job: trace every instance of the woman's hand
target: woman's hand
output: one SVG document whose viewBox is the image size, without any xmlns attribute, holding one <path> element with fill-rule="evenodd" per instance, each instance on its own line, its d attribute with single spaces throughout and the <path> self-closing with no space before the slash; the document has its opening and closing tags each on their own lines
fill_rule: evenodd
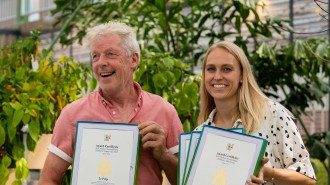
<svg viewBox="0 0 330 185">
<path fill-rule="evenodd" d="M 260 166 L 260 170 L 258 176 L 259 177 L 257 177 L 253 175 L 251 175 L 251 180 L 247 180 L 246 183 L 246 184 L 251 185 L 262 185 L 266 183 L 266 181 L 264 181 L 264 167 L 265 169 L 264 165 L 269 161 L 269 158 L 263 158 L 262 162 Z"/>
</svg>

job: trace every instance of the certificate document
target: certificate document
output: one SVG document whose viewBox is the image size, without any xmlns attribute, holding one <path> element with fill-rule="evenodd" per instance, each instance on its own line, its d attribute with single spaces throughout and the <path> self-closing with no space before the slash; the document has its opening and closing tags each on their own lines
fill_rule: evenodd
<svg viewBox="0 0 330 185">
<path fill-rule="evenodd" d="M 238 185 L 245 184 L 246 179 L 250 179 L 250 175 L 254 174 L 254 175 L 258 174 L 261 161 L 264 154 L 267 143 L 264 139 L 253 136 L 247 135 L 237 132 L 210 126 L 204 126 L 191 164 L 187 174 L 187 178 L 184 182 L 184 184 L 193 185 L 209 184 L 222 185 Z"/>
<path fill-rule="evenodd" d="M 121 123 L 89 122 L 79 121 L 77 124 L 76 133 L 74 157 L 72 175 L 72 185 L 131 185 L 135 184 L 137 172 L 139 144 L 140 140 L 137 124 Z"/>
<path fill-rule="evenodd" d="M 179 164 L 178 177 L 179 185 L 181 185 L 183 182 L 184 173 L 187 156 L 188 152 L 191 135 L 191 133 L 182 133 L 180 134 L 179 143 Z"/>
<path fill-rule="evenodd" d="M 187 170 L 190 166 L 191 162 L 193 158 L 193 156 L 195 152 L 196 147 L 198 143 L 201 133 L 200 131 L 194 131 L 189 135 L 191 135 L 190 140 L 188 152 L 186 159 L 186 160 L 183 176 L 183 181 L 184 181 L 188 170 Z"/>
</svg>

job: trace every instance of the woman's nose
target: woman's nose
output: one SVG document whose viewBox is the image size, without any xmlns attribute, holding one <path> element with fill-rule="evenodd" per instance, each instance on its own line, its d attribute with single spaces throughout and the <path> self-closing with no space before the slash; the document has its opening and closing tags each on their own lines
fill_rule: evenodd
<svg viewBox="0 0 330 185">
<path fill-rule="evenodd" d="M 218 80 L 223 78 L 222 73 L 220 71 L 216 71 L 214 77 L 214 79 Z"/>
</svg>

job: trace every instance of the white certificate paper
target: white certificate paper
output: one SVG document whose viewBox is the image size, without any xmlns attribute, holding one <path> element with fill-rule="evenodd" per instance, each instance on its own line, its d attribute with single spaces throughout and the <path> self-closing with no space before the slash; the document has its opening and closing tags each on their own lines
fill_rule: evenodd
<svg viewBox="0 0 330 185">
<path fill-rule="evenodd" d="M 72 185 L 131 185 L 135 184 L 139 144 L 139 131 L 136 124 L 101 123 L 99 122 L 77 122 L 77 132 L 76 136 L 74 160 L 73 164 L 72 181 Z"/>
<path fill-rule="evenodd" d="M 191 133 L 182 133 L 181 135 L 180 133 L 179 144 L 179 168 L 178 173 L 179 177 L 179 184 L 181 185 L 183 182 L 185 166 L 187 158 L 188 151 L 189 149 L 189 145 L 190 141 Z"/>
<path fill-rule="evenodd" d="M 261 161 L 266 145 L 266 141 L 260 138 L 222 129 L 208 127 L 204 127 L 191 165 L 187 175 L 187 179 L 183 184 L 193 185 L 210 184 L 233 185 L 238 185 L 245 184 L 245 181 L 255 172 L 256 166 Z"/>
</svg>

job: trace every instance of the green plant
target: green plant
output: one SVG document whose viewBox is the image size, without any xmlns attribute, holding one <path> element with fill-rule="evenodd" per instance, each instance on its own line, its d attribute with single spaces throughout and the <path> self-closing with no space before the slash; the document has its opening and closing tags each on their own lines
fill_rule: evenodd
<svg viewBox="0 0 330 185">
<path fill-rule="evenodd" d="M 329 44 L 325 39 L 296 40 L 284 45 L 279 45 L 275 42 L 268 44 L 263 40 L 274 40 L 273 36 L 274 32 L 280 36 L 284 30 L 294 31 L 289 25 L 289 21 L 259 16 L 257 9 L 264 9 L 264 4 L 258 0 L 245 1 L 241 0 L 226 1 L 220 0 L 202 0 L 198 1 L 192 0 L 177 1 L 159 0 L 123 0 L 119 1 L 98 1 L 97 3 L 85 2 L 77 14 L 60 35 L 60 42 L 64 45 L 69 45 L 75 41 L 81 42 L 85 35 L 88 27 L 98 23 L 103 23 L 115 19 L 125 22 L 137 28 L 138 34 L 141 41 L 141 47 L 155 53 L 167 53 L 191 66 L 184 69 L 186 75 L 180 81 L 184 81 L 194 75 L 191 71 L 198 62 L 208 46 L 218 40 L 233 39 L 235 43 L 242 47 L 253 66 L 256 79 L 266 94 L 278 100 L 292 111 L 298 119 L 308 106 L 308 103 L 314 101 L 323 105 L 322 99 L 330 90 L 324 79 L 329 76 L 330 63 L 328 62 L 330 57 Z M 65 21 L 67 16 L 73 13 L 76 6 L 82 2 L 81 0 L 55 0 L 56 9 L 52 12 L 61 14 L 56 25 Z M 196 123 L 196 112 L 199 106 L 187 106 L 187 111 L 181 111 L 181 106 L 176 99 L 171 98 L 168 100 L 178 108 L 182 122 L 189 121 L 192 129 Z M 146 90 L 166 96 L 172 89 L 146 88 Z M 164 75 L 154 72 L 144 73 L 151 76 L 144 77 L 150 79 L 159 78 Z M 154 87 L 152 80 L 146 81 L 136 78 L 140 83 L 147 84 L 143 87 Z M 152 60 L 154 66 L 162 66 L 166 60 Z M 70 37 L 67 36 L 73 31 L 78 32 Z M 181 96 L 191 96 L 196 97 L 191 93 Z M 309 134 L 305 128 L 306 135 Z M 304 129 L 304 124 L 300 121 Z M 204 48 L 202 43 L 206 44 Z"/>
<path fill-rule="evenodd" d="M 226 1 L 222 0 L 186 0 L 180 1 L 158 0 L 129 0 L 99 1 L 94 3 L 78 0 L 55 0 L 56 9 L 52 12 L 61 14 L 56 25 L 64 22 L 69 14 L 78 13 L 60 34 L 60 42 L 64 45 L 69 45 L 76 41 L 82 41 L 88 28 L 93 25 L 106 22 L 114 19 L 123 21 L 137 28 L 139 38 L 142 48 L 155 53 L 168 53 L 175 58 L 179 59 L 190 67 L 181 68 L 185 76 L 176 76 L 177 82 L 196 82 L 195 76 L 192 72 L 194 67 L 200 60 L 207 47 L 218 40 L 232 40 L 244 50 L 254 68 L 255 76 L 264 92 L 269 96 L 278 100 L 292 111 L 298 119 L 308 106 L 308 102 L 315 102 L 323 105 L 322 98 L 330 91 L 329 86 L 323 81 L 329 76 L 330 62 L 329 43 L 324 39 L 312 39 L 304 41 L 298 40 L 280 46 L 275 42 L 268 44 L 264 40 L 275 40 L 273 36 L 274 32 L 284 39 L 283 30 L 295 31 L 289 26 L 289 21 L 285 20 L 274 19 L 268 16 L 260 17 L 257 10 L 265 8 L 262 1 L 256 0 L 245 1 L 241 0 Z M 158 72 L 141 72 L 147 76 L 135 78 L 142 84 L 145 89 L 163 96 L 176 106 L 187 132 L 196 125 L 196 115 L 198 111 L 198 104 L 191 106 L 192 101 L 188 101 L 187 109 L 182 105 L 186 97 L 196 97 L 197 91 L 185 91 L 179 83 L 174 83 L 180 93 L 166 86 L 162 87 L 153 83 L 167 84 L 167 74 L 163 70 L 164 63 L 169 61 L 156 58 L 147 62 L 148 70 L 162 69 Z M 315 147 L 318 138 L 309 137 L 308 148 Z M 74 10 L 78 5 L 82 5 L 78 12 Z M 72 31 L 77 33 L 68 38 Z M 324 149 L 325 143 L 320 142 Z M 329 157 L 329 152 L 324 153 Z M 305 133 L 309 136 L 306 128 Z M 304 129 L 304 124 L 300 121 Z"/>
<path fill-rule="evenodd" d="M 327 166 L 323 166 L 323 165 L 318 159 L 314 159 L 312 158 L 311 160 L 313 164 L 314 164 L 316 169 L 319 169 L 316 172 L 316 176 L 317 182 L 316 180 L 316 185 L 328 185 L 328 177 L 327 170 Z M 326 162 L 329 160 L 324 161 Z"/>
<path fill-rule="evenodd" d="M 68 103 L 80 97 L 82 92 L 88 90 L 88 80 L 92 79 L 91 82 L 95 82 L 92 77 L 89 66 L 79 65 L 69 57 L 61 57 L 56 60 L 50 55 L 46 57 L 43 53 L 39 58 L 38 53 L 38 41 L 39 31 L 33 31 L 31 38 L 21 39 L 15 44 L 0 49 L 0 100 L 1 104 L 0 111 L 0 174 L 0 185 L 5 184 L 8 179 L 9 173 L 9 168 L 14 168 L 16 179 L 13 184 L 17 185 L 22 184 L 22 179 L 26 179 L 28 175 L 27 161 L 24 155 L 25 145 L 29 151 L 33 151 L 40 136 L 45 133 L 51 133 L 57 118 L 62 108 Z M 37 63 L 39 67 L 31 67 Z M 23 127 L 28 127 L 28 129 L 22 130 Z M 25 134 L 27 140 L 23 139 Z M 46 51 L 41 52 L 46 54 Z"/>
<path fill-rule="evenodd" d="M 153 52 L 149 52 L 145 50 L 142 53 L 143 57 L 139 66 L 135 73 L 135 80 L 139 82 L 143 89 L 152 92 L 161 96 L 166 100 L 170 102 L 175 106 L 180 117 L 184 124 L 184 130 L 189 132 L 192 128 L 190 127 L 195 123 L 190 120 L 196 120 L 198 115 L 199 110 L 197 106 L 199 100 L 198 95 L 199 90 L 198 85 L 200 81 L 200 75 L 193 75 L 187 72 L 190 66 L 175 58 L 169 55 L 169 53 L 159 54 Z"/>
</svg>

